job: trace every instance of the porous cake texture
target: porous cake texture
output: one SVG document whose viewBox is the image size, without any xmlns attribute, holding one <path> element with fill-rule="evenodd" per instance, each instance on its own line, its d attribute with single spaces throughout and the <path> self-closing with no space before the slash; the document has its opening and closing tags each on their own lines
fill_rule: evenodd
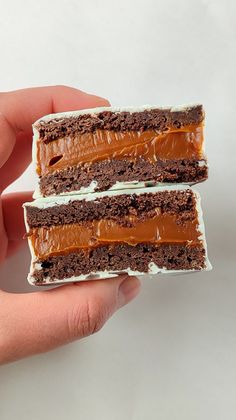
<svg viewBox="0 0 236 420">
<path fill-rule="evenodd" d="M 200 270 L 209 269 L 210 265 L 208 260 L 199 194 L 187 186 L 168 186 L 103 192 L 77 195 L 42 198 L 24 205 L 28 239 L 32 255 L 32 260 L 29 281 L 34 284 L 39 285 L 62 282 L 112 277 L 124 272 L 138 275 Z"/>
<path fill-rule="evenodd" d="M 204 111 L 202 105 L 196 104 L 185 106 L 166 108 L 145 106 L 137 108 L 116 108 L 112 107 L 91 109 L 79 111 L 48 115 L 35 122 L 33 126 L 34 131 L 33 148 L 33 159 L 38 177 L 38 189 L 34 197 L 82 193 L 138 187 L 163 183 L 184 183 L 191 184 L 203 181 L 207 178 L 208 174 L 207 160 L 204 154 Z"/>
</svg>

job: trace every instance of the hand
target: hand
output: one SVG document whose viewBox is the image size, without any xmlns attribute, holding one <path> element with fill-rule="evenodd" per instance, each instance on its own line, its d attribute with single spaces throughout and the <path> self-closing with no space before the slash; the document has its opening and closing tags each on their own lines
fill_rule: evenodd
<svg viewBox="0 0 236 420">
<path fill-rule="evenodd" d="M 22 294 L 11 294 L 0 290 L 0 364 L 30 355 L 50 350 L 58 346 L 86 336 L 98 331 L 113 313 L 136 296 L 139 290 L 139 280 L 133 277 L 121 276 L 114 279 L 85 282 L 59 287 L 55 289 L 41 292 Z M 22 174 L 31 161 L 32 123 L 45 114 L 70 110 L 109 105 L 108 101 L 99 97 L 93 96 L 72 88 L 61 86 L 36 88 L 0 94 L 0 192 L 3 192 L 5 188 Z M 22 241 L 25 230 L 24 226 L 22 206 L 23 202 L 32 200 L 32 193 L 21 193 L 0 195 L 0 261 L 15 252 Z"/>
</svg>

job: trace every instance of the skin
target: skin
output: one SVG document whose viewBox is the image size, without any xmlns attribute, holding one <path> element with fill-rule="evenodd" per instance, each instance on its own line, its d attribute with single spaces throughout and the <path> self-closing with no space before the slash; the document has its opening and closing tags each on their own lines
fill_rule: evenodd
<svg viewBox="0 0 236 420">
<path fill-rule="evenodd" d="M 138 294 L 140 286 L 139 280 L 134 277 L 120 276 L 114 279 L 78 283 L 59 287 L 55 289 L 41 292 L 22 294 L 12 294 L 0 290 L 0 364 L 12 361 L 35 354 L 48 351 L 67 343 L 84 337 L 98 331 L 115 311 L 129 302 Z M 31 160 L 32 132 L 32 123 L 43 115 L 50 113 L 102 106 L 109 106 L 109 102 L 102 98 L 88 94 L 76 89 L 63 86 L 53 86 L 20 90 L 12 92 L 0 93 L 0 261 L 1 262 L 14 253 L 23 242 L 22 238 L 25 232 L 23 217 L 22 204 L 26 201 L 32 201 L 32 193 L 27 192 L 4 194 L 4 189 L 14 181 L 25 171 Z"/>
</svg>

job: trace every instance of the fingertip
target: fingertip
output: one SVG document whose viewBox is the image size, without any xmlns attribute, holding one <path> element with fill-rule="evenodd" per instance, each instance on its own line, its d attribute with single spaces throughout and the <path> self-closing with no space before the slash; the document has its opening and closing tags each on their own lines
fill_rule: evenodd
<svg viewBox="0 0 236 420">
<path fill-rule="evenodd" d="M 81 97 L 81 101 L 80 110 L 82 103 L 84 109 L 88 108 L 106 107 L 110 107 L 110 102 L 105 98 L 92 94 L 79 91 L 81 95 L 82 93 L 83 95 L 83 97 Z"/>
<path fill-rule="evenodd" d="M 124 281 L 120 284 L 119 288 L 118 297 L 118 308 L 119 308 L 125 305 L 131 301 L 139 294 L 141 286 L 141 282 L 140 281 L 137 277 L 133 276 L 127 276 Z"/>
<path fill-rule="evenodd" d="M 93 95 L 90 95 L 95 102 L 96 100 L 97 106 L 98 107 L 110 107 L 111 105 L 108 99 L 105 99 L 105 98 Z"/>
<path fill-rule="evenodd" d="M 110 102 L 106 99 L 102 97 L 82 91 L 82 90 L 73 87 L 62 85 L 52 86 L 53 100 L 53 112 L 57 112 L 70 111 L 84 109 L 88 108 L 105 107 L 110 107 Z"/>
</svg>

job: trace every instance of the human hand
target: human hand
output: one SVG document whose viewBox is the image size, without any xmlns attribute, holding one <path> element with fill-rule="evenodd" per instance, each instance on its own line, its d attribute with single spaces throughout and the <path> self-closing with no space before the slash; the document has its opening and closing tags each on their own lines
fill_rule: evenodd
<svg viewBox="0 0 236 420">
<path fill-rule="evenodd" d="M 139 281 L 134 277 L 120 276 L 113 279 L 84 282 L 62 286 L 47 291 L 23 294 L 12 294 L 0 290 L 0 363 L 4 363 L 34 354 L 50 350 L 58 346 L 89 335 L 99 330 L 110 316 L 118 309 L 126 304 L 136 296 L 139 290 Z M 87 94 L 79 90 L 63 86 L 28 89 L 4 93 L 0 93 L 0 193 L 23 173 L 31 161 L 32 123 L 43 115 L 56 112 L 102 106 L 108 106 L 109 102 L 102 98 Z M 27 192 L 0 195 L 0 262 L 17 250 L 22 241 L 25 230 L 24 226 L 22 204 L 32 199 L 32 194 Z"/>
</svg>

